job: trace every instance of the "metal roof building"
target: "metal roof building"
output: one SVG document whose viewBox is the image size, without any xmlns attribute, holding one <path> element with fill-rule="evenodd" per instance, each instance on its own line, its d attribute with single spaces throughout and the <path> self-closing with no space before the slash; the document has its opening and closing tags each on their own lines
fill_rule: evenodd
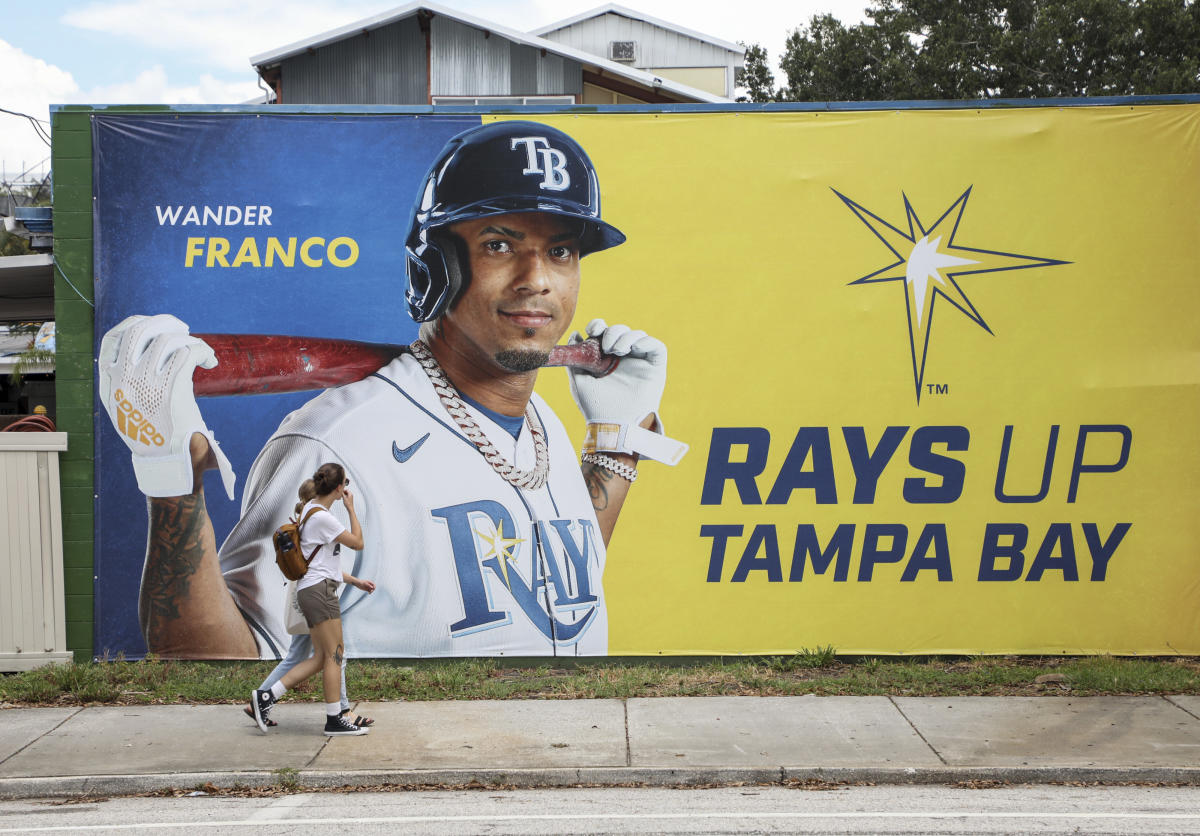
<svg viewBox="0 0 1200 836">
<path fill-rule="evenodd" d="M 736 70 L 744 65 L 745 47 L 687 29 L 616 4 L 609 4 L 535 30 L 531 34 L 592 54 L 604 56 L 613 61 L 732 100 L 734 96 Z"/>
<path fill-rule="evenodd" d="M 718 103 L 731 101 L 733 71 L 742 59 L 742 48 L 638 15 L 636 37 L 655 45 L 648 53 L 664 71 L 649 71 L 628 60 L 609 60 L 610 46 L 607 42 L 595 53 L 599 28 L 585 20 L 564 21 L 547 29 L 550 38 L 520 32 L 431 3 L 418 2 L 252 57 L 250 61 L 280 104 L 345 104 L 368 105 L 478 104 L 483 105 L 557 104 Z M 583 17 L 634 19 L 635 13 L 616 7 L 603 7 Z M 576 37 L 578 27 L 590 28 L 588 37 Z M 711 80 L 720 75 L 720 93 Z M 713 66 L 698 66 L 709 59 Z"/>
</svg>

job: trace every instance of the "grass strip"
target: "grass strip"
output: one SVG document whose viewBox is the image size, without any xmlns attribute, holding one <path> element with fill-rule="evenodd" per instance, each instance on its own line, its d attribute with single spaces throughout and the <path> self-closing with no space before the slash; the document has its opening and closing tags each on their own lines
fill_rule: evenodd
<svg viewBox="0 0 1200 836">
<path fill-rule="evenodd" d="M 699 660 L 618 660 L 560 661 L 515 665 L 510 660 L 468 659 L 407 662 L 352 660 L 347 669 L 348 691 L 353 699 L 367 701 L 432 700 L 570 699 L 702 696 L 854 695 L 897 696 L 1059 696 L 1200 694 L 1200 659 L 1193 657 L 840 657 L 829 647 L 788 656 L 723 658 Z M 272 662 L 208 662 L 165 660 L 150 657 L 139 661 L 122 660 L 49 666 L 30 671 L 0 675 L 0 706 L 121 705 L 242 702 L 272 669 Z M 290 692 L 284 700 L 318 701 L 322 698 L 319 675 Z"/>
</svg>

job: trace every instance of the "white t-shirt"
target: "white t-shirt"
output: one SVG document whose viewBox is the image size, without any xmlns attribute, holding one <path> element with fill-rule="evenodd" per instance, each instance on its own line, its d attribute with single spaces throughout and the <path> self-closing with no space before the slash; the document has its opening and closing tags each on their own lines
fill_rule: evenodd
<svg viewBox="0 0 1200 836">
<path fill-rule="evenodd" d="M 297 583 L 298 590 L 314 585 L 325 579 L 332 579 L 341 584 L 342 574 L 339 552 L 335 547 L 334 540 L 347 529 L 333 514 L 315 499 L 308 502 L 301 512 L 299 519 L 303 520 L 313 508 L 318 510 L 301 526 L 301 549 L 306 557 L 313 554 L 314 549 L 320 548 L 310 562 L 306 573 Z"/>
<path fill-rule="evenodd" d="M 531 402 L 545 429 L 550 458 L 548 483 L 539 490 L 520 489 L 501 478 L 450 418 L 420 365 L 407 353 L 362 381 L 325 391 L 286 418 L 258 456 L 247 477 L 241 518 L 219 551 L 226 583 L 257 639 L 263 658 L 278 658 L 289 645 L 283 622 L 285 584 L 275 565 L 268 537 L 293 508 L 295 487 L 325 461 L 340 462 L 355 486 L 357 512 L 365 541 L 362 551 L 341 550 L 351 574 L 377 582 L 374 594 L 346 586 L 340 596 L 347 656 L 374 657 L 604 655 L 608 649 L 607 611 L 602 582 L 606 551 L 575 448 L 560 421 L 535 392 Z M 493 444 L 521 470 L 533 468 L 536 455 L 527 425 L 517 439 L 469 404 L 467 408 Z M 330 511 L 345 526 L 345 508 L 338 502 Z"/>
</svg>

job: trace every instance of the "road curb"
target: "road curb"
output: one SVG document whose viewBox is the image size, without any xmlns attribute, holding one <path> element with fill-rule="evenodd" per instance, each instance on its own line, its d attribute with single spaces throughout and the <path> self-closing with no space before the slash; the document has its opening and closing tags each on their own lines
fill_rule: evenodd
<svg viewBox="0 0 1200 836">
<path fill-rule="evenodd" d="M 1006 784 L 1097 783 L 1104 784 L 1175 784 L 1200 785 L 1200 768 L 1126 767 L 1025 767 L 865 768 L 855 767 L 699 768 L 612 767 L 608 768 L 384 770 L 331 771 L 325 770 L 289 770 L 34 777 L 0 779 L 0 799 L 104 797 L 167 791 L 197 791 L 208 784 L 221 789 L 277 787 L 281 792 L 327 790 L 349 786 L 370 789 L 416 789 L 433 787 L 459 789 L 604 787 L 608 786 L 699 787 L 757 784 L 765 785 L 842 784 L 945 784 L 991 782 Z"/>
</svg>

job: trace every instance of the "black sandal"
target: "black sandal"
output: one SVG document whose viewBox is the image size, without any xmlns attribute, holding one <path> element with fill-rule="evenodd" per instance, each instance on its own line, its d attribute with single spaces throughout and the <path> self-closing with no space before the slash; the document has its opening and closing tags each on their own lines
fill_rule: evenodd
<svg viewBox="0 0 1200 836">
<path fill-rule="evenodd" d="M 359 715 L 350 721 L 354 725 L 363 728 L 372 726 L 375 722 L 373 718 L 366 717 Z M 346 717 L 352 709 L 347 708 L 339 712 L 339 716 Z"/>
</svg>

